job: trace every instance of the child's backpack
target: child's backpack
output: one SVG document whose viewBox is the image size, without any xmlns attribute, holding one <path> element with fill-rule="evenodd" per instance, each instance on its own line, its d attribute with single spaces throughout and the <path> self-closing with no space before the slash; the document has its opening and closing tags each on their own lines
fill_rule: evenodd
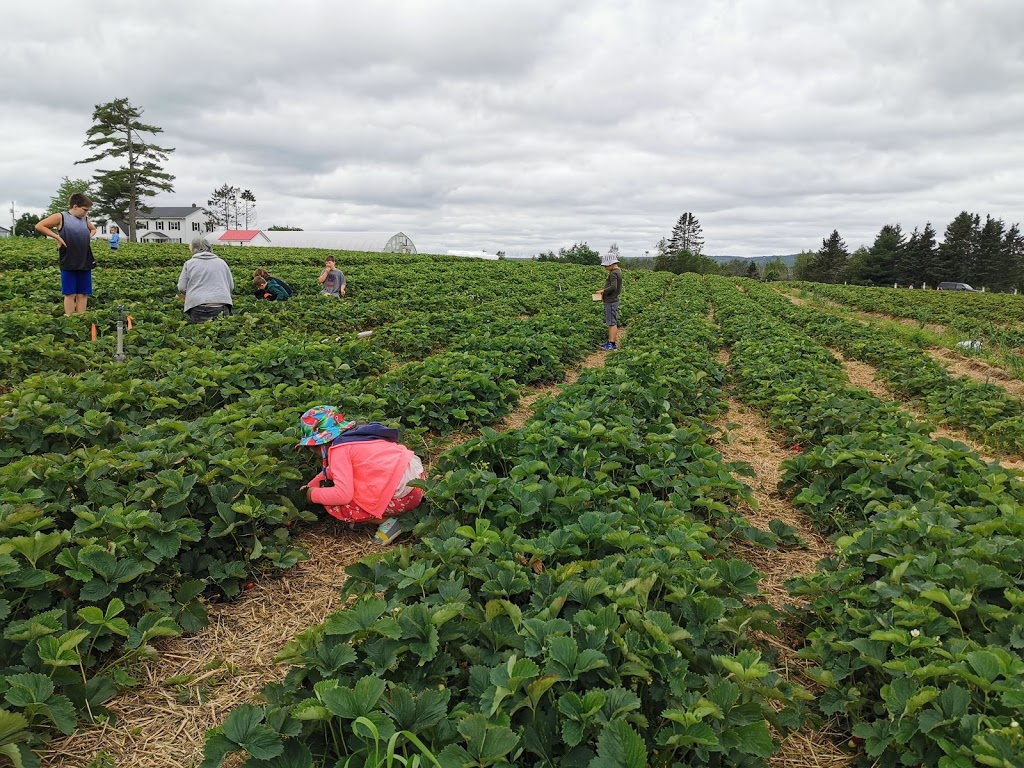
<svg viewBox="0 0 1024 768">
<path fill-rule="evenodd" d="M 284 289 L 290 299 L 294 295 L 294 291 L 292 287 L 283 280 L 277 277 L 273 277 L 269 280 L 275 281 Z"/>
</svg>

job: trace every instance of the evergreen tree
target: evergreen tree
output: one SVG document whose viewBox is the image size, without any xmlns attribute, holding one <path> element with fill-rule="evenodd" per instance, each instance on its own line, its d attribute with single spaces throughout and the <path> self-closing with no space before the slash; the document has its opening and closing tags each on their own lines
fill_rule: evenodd
<svg viewBox="0 0 1024 768">
<path fill-rule="evenodd" d="M 974 279 L 973 274 L 976 267 L 977 248 L 980 235 L 980 216 L 963 211 L 946 227 L 943 242 L 937 249 L 936 267 L 933 276 L 935 282 L 946 281 L 970 282 Z"/>
<path fill-rule="evenodd" d="M 161 134 L 162 128 L 140 122 L 142 110 L 133 106 L 126 97 L 96 106 L 93 116 L 94 125 L 88 131 L 84 145 L 95 151 L 95 154 L 77 163 L 90 163 L 117 158 L 126 164 L 121 168 L 97 171 L 93 177 L 100 185 L 111 184 L 124 191 L 128 200 L 127 221 L 130 241 L 136 241 L 136 218 L 142 198 L 155 196 L 159 191 L 172 192 L 174 176 L 166 172 L 163 167 L 173 149 L 146 142 L 141 134 Z"/>
<path fill-rule="evenodd" d="M 870 285 L 890 285 L 897 282 L 899 266 L 904 257 L 904 250 L 906 246 L 906 238 L 899 224 L 893 225 L 887 225 L 882 227 L 869 251 L 866 261 L 861 270 L 860 281 Z"/>
<path fill-rule="evenodd" d="M 684 212 L 679 218 L 673 229 L 668 244 L 668 250 L 672 252 L 687 251 L 694 255 L 702 255 L 704 241 L 700 224 L 696 217 L 690 212 Z"/>
<path fill-rule="evenodd" d="M 915 228 L 916 237 L 912 237 L 913 245 L 909 241 L 906 249 L 907 255 L 907 280 L 918 284 L 923 283 L 934 288 L 939 281 L 938 254 L 936 232 L 930 222 L 926 222 L 924 229 L 918 234 Z"/>
<path fill-rule="evenodd" d="M 1003 240 L 1003 258 L 1011 272 L 1013 281 L 1010 287 L 1020 290 L 1024 290 L 1024 236 L 1020 231 L 1018 224 L 1014 224 L 1006 230 Z"/>
<path fill-rule="evenodd" d="M 762 279 L 756 262 L 750 261 L 749 265 L 746 272 L 746 277 L 751 279 L 758 280 Z"/>
<path fill-rule="evenodd" d="M 979 232 L 974 267 L 970 282 L 975 287 L 985 287 L 989 290 L 1005 291 L 1012 288 L 1015 282 L 1014 264 L 1004 248 L 1005 225 L 1003 221 L 987 214 L 985 223 Z"/>
<path fill-rule="evenodd" d="M 850 255 L 846 245 L 836 229 L 830 236 L 822 240 L 822 248 L 817 252 L 811 268 L 813 275 L 812 279 L 818 282 L 831 283 L 837 283 L 843 280 Z"/>
<path fill-rule="evenodd" d="M 118 177 L 108 177 L 100 180 L 93 196 L 94 205 L 97 213 L 116 223 L 128 226 L 130 204 L 129 195 L 129 190 L 125 187 L 123 179 Z M 141 214 L 148 213 L 151 209 L 138 201 L 136 213 Z M 126 235 L 131 233 L 130 229 Z"/>
</svg>

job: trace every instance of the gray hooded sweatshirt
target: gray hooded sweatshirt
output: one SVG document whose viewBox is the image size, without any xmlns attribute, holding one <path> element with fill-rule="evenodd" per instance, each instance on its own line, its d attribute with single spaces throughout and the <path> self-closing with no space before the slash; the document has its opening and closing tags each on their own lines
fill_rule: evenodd
<svg viewBox="0 0 1024 768">
<path fill-rule="evenodd" d="M 232 304 L 231 293 L 234 287 L 233 277 L 227 264 L 212 252 L 200 252 L 195 254 L 184 264 L 177 285 L 178 292 L 185 294 L 184 311 L 202 304 Z"/>
</svg>

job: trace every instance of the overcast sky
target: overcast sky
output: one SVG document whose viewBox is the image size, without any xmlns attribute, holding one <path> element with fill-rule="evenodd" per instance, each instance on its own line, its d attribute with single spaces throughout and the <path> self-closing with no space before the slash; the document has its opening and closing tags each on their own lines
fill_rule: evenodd
<svg viewBox="0 0 1024 768">
<path fill-rule="evenodd" d="M 0 202 L 40 213 L 63 177 L 89 177 L 83 143 L 95 105 L 125 96 L 163 130 L 158 141 L 175 149 L 166 169 L 176 176 L 174 193 L 154 199 L 154 204 L 201 204 L 224 182 L 254 191 L 261 226 L 288 225 L 309 229 L 405 231 L 423 253 L 468 248 L 528 255 L 585 241 L 602 253 L 615 241 L 625 256 L 651 250 L 685 210 L 702 222 L 708 254 L 756 255 L 814 250 L 836 228 L 851 248 L 870 243 L 883 223 L 901 223 L 907 231 L 930 220 L 940 232 L 961 209 L 1014 222 L 1024 219 L 1024 6 L 1022 0 L 663 0 L 391 0 L 375 2 L 344 0 L 123 2 L 5 3 L 0 30 Z"/>
</svg>

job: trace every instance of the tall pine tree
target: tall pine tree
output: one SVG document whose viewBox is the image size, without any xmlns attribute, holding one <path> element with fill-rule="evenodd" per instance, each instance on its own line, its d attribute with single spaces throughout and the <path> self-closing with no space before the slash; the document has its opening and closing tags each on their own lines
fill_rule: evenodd
<svg viewBox="0 0 1024 768">
<path fill-rule="evenodd" d="M 979 232 L 972 274 L 970 282 L 975 287 L 984 287 L 989 290 L 1004 291 L 1012 288 L 1014 283 L 1013 264 L 1004 258 L 1003 244 L 1005 232 L 1005 223 L 987 214 L 985 223 Z"/>
<path fill-rule="evenodd" d="M 890 285 L 897 282 L 901 263 L 904 258 L 904 251 L 907 245 L 905 236 L 899 224 L 893 225 L 886 224 L 882 227 L 871 247 L 858 262 L 855 270 L 852 258 L 847 278 L 854 282 L 870 285 Z"/>
<path fill-rule="evenodd" d="M 975 279 L 973 273 L 976 266 L 977 247 L 980 234 L 980 216 L 963 211 L 946 228 L 942 245 L 938 247 L 936 263 L 933 279 L 938 282 L 947 281 L 970 282 Z"/>
<path fill-rule="evenodd" d="M 1018 223 L 1008 228 L 1004 236 L 1003 247 L 1003 259 L 1012 273 L 1013 279 L 1012 288 L 1019 290 L 1024 290 L 1024 236 L 1020 231 Z"/>
<path fill-rule="evenodd" d="M 850 255 L 846 245 L 836 229 L 828 238 L 823 239 L 822 247 L 816 254 L 811 267 L 812 280 L 827 283 L 837 283 L 843 280 Z"/>
<path fill-rule="evenodd" d="M 668 251 L 673 252 L 687 251 L 694 255 L 701 255 L 704 244 L 701 225 L 692 212 L 686 212 L 679 217 L 668 242 Z"/>
<path fill-rule="evenodd" d="M 172 192 L 174 176 L 166 172 L 163 167 L 173 149 L 146 142 L 142 134 L 161 134 L 162 128 L 140 122 L 143 110 L 132 106 L 126 97 L 96 106 L 93 116 L 94 125 L 88 130 L 85 145 L 96 153 L 76 164 L 91 163 L 107 160 L 118 160 L 123 163 L 122 167 L 109 170 L 98 170 L 93 177 L 101 187 L 106 184 L 122 191 L 127 198 L 127 222 L 130 241 L 136 241 L 136 216 L 143 198 L 154 196 L 159 191 Z"/>
</svg>

